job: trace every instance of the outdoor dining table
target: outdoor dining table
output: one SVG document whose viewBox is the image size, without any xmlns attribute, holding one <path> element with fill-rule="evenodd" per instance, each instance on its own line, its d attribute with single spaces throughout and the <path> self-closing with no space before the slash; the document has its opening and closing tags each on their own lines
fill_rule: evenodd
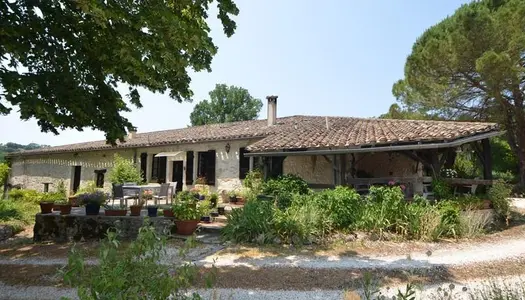
<svg viewBox="0 0 525 300">
<path fill-rule="evenodd" d="M 138 194 L 138 199 L 141 200 L 145 190 L 151 190 L 155 193 L 156 191 L 158 194 L 158 190 L 160 190 L 160 185 L 158 184 L 151 184 L 149 185 L 124 185 L 123 188 L 125 195 L 126 191 L 130 191 L 134 194 Z"/>
</svg>

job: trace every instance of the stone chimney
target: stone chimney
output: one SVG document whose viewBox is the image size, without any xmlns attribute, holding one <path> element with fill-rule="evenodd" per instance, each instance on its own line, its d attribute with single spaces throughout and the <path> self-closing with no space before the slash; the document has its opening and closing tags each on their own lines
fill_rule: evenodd
<svg viewBox="0 0 525 300">
<path fill-rule="evenodd" d="M 137 132 L 134 130 L 130 130 L 128 133 L 128 140 L 131 140 L 135 138 Z"/>
<path fill-rule="evenodd" d="M 267 96 L 268 105 L 267 116 L 268 126 L 271 126 L 276 125 L 277 121 L 277 100 L 278 96 Z"/>
</svg>

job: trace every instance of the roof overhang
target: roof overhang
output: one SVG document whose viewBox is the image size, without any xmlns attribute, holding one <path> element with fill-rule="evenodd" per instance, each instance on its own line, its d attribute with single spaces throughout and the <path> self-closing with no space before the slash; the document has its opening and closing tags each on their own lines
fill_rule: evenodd
<svg viewBox="0 0 525 300">
<path fill-rule="evenodd" d="M 176 152 L 162 152 L 155 155 L 155 157 L 174 157 L 179 155 L 183 153 L 183 151 L 180 151 Z"/>
<path fill-rule="evenodd" d="M 278 151 L 256 152 L 250 152 L 243 154 L 246 156 L 294 156 L 329 155 L 339 154 L 356 153 L 384 152 L 397 151 L 415 150 L 436 149 L 457 147 L 461 145 L 489 138 L 503 135 L 506 131 L 492 131 L 449 141 L 426 143 L 419 143 L 400 145 L 390 145 L 366 147 L 345 148 L 327 149 L 310 149 L 295 151 Z"/>
</svg>

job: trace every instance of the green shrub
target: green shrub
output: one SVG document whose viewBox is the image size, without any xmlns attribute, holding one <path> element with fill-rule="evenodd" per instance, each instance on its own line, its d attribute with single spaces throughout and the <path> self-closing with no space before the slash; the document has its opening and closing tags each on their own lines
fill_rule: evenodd
<svg viewBox="0 0 525 300">
<path fill-rule="evenodd" d="M 15 232 L 20 232 L 26 227 L 34 224 L 35 216 L 40 210 L 39 204 L 32 199 L 28 201 L 22 198 L 18 198 L 17 200 L 11 198 L 8 200 L 0 200 L 0 224 L 9 225 L 13 227 Z"/>
<path fill-rule="evenodd" d="M 326 208 L 326 213 L 329 214 L 331 221 L 336 229 L 352 228 L 357 220 L 361 217 L 364 203 L 360 195 L 353 189 L 347 187 L 339 186 L 334 189 L 330 189 L 324 190 L 309 197 L 298 197 L 298 199 L 302 199 L 311 202 L 315 202 Z"/>
<path fill-rule="evenodd" d="M 143 181 L 141 174 L 138 168 L 134 165 L 132 161 L 124 158 L 117 154 L 115 154 L 114 159 L 114 163 L 113 167 L 109 173 L 109 179 L 111 183 L 116 184 L 122 184 L 128 182 L 132 182 L 139 183 Z"/>
<path fill-rule="evenodd" d="M 43 193 L 41 196 L 41 200 L 39 201 L 46 202 L 55 202 L 63 200 L 67 199 L 65 198 L 67 197 L 63 194 L 59 192 L 49 192 L 47 193 Z"/>
<path fill-rule="evenodd" d="M 310 193 L 310 190 L 306 181 L 296 175 L 290 174 L 285 174 L 287 175 L 282 175 L 275 179 L 270 179 L 263 183 L 262 189 L 262 193 L 266 195 L 271 195 L 276 197 L 277 206 L 281 209 L 285 209 L 290 206 L 294 194 L 300 194 L 302 195 Z"/>
<path fill-rule="evenodd" d="M 98 264 L 87 266 L 84 255 L 74 247 L 68 256 L 68 264 L 61 271 L 64 281 L 77 289 L 79 298 L 83 300 L 92 299 L 200 299 L 199 295 L 187 293 L 197 274 L 197 268 L 189 264 L 174 268 L 168 265 L 159 263 L 165 254 L 165 237 L 158 235 L 152 226 L 145 226 L 139 229 L 138 237 L 126 247 L 121 246 L 116 233 L 108 231 L 106 239 L 102 241 L 98 255 Z M 150 224 L 146 220 L 143 224 Z"/>
<path fill-rule="evenodd" d="M 441 179 L 434 179 L 431 184 L 432 185 L 432 189 L 434 196 L 437 200 L 449 199 L 453 197 L 453 191 L 449 184 L 445 181 Z"/>
<path fill-rule="evenodd" d="M 10 168 L 9 167 L 6 163 L 0 163 L 0 185 L 4 185 L 3 184 L 8 177 Z"/>
<path fill-rule="evenodd" d="M 321 239 L 331 230 L 331 222 L 328 211 L 326 209 L 314 202 L 306 202 L 305 204 L 299 205 L 293 205 L 285 210 L 275 210 L 274 221 L 275 231 L 277 235 L 283 243 L 304 244 L 311 243 Z"/>
<path fill-rule="evenodd" d="M 493 179 L 498 180 L 502 180 L 507 183 L 512 183 L 517 182 L 518 176 L 511 171 L 509 170 L 503 172 L 493 171 L 493 173 L 492 171 Z"/>
<path fill-rule="evenodd" d="M 246 203 L 243 208 L 233 209 L 228 218 L 228 224 L 222 229 L 222 234 L 225 239 L 237 242 L 254 242 L 262 244 L 267 243 L 272 243 L 276 237 L 274 227 L 274 208 L 272 203 L 268 201 L 262 201 L 254 200 Z"/>
<path fill-rule="evenodd" d="M 437 207 L 441 216 L 440 230 L 443 235 L 456 237 L 458 234 L 458 230 L 460 223 L 460 207 L 458 203 L 454 201 L 447 200 L 438 202 Z"/>
<path fill-rule="evenodd" d="M 512 187 L 501 180 L 497 180 L 488 191 L 488 196 L 492 203 L 495 211 L 498 218 L 503 219 L 507 219 L 510 215 L 510 202 L 508 198 L 510 197 L 512 191 Z"/>
<path fill-rule="evenodd" d="M 248 173 L 243 181 L 243 185 L 246 189 L 250 190 L 253 194 L 257 195 L 261 193 L 263 188 L 263 175 L 261 171 L 259 170 L 253 170 Z"/>
<path fill-rule="evenodd" d="M 35 190 L 25 189 L 13 189 L 9 191 L 8 196 L 10 200 L 27 202 L 38 203 L 42 200 L 43 194 Z"/>
<path fill-rule="evenodd" d="M 484 233 L 486 227 L 490 224 L 491 218 L 489 214 L 482 211 L 476 210 L 472 210 L 468 209 L 460 213 L 459 221 L 458 234 L 462 237 L 470 238 L 475 237 Z"/>
</svg>

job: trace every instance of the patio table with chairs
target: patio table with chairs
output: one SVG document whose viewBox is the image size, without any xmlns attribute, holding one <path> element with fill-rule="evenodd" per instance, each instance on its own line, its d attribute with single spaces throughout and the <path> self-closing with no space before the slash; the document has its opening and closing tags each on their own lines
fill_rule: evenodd
<svg viewBox="0 0 525 300">
<path fill-rule="evenodd" d="M 127 183 L 119 185 L 113 185 L 113 198 L 116 200 L 121 200 L 121 204 L 125 203 L 126 206 L 128 206 L 128 200 L 131 199 L 136 201 L 140 203 L 143 201 L 144 193 L 147 191 L 152 191 L 151 198 L 156 206 L 161 200 L 165 200 L 167 205 L 171 201 L 173 194 L 176 189 L 177 182 L 171 182 L 173 183 L 157 184 L 153 184 L 139 185 L 135 183 Z"/>
</svg>

